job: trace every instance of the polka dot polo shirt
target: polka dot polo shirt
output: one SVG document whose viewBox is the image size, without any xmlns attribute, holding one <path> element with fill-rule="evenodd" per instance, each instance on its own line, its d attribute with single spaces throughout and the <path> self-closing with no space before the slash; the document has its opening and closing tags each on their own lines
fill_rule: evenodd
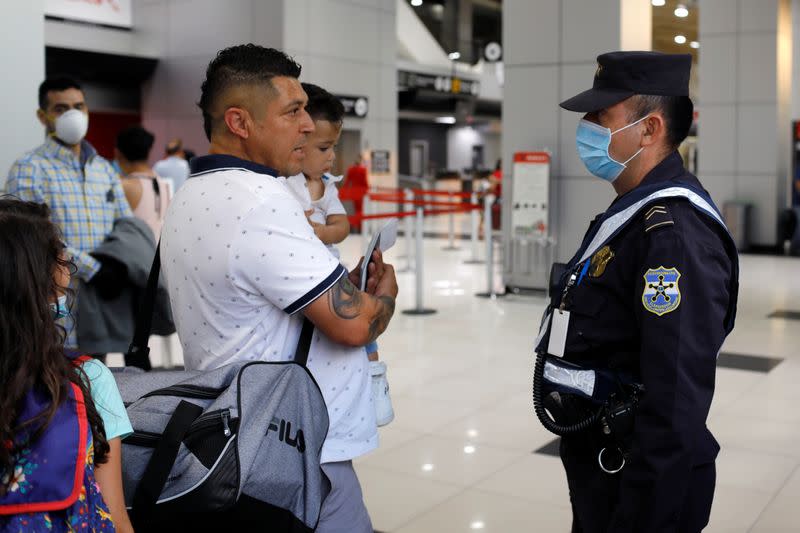
<svg viewBox="0 0 800 533">
<path fill-rule="evenodd" d="M 166 281 L 187 369 L 210 369 L 238 361 L 284 361 L 293 359 L 303 320 L 301 310 L 325 292 L 347 272 L 316 237 L 302 212 L 301 206 L 271 169 L 230 156 L 212 155 L 196 158 L 192 163 L 193 175 L 177 193 L 168 211 L 162 232 L 162 273 Z M 315 331 L 309 355 L 308 366 L 318 383 L 328 408 L 330 428 L 322 453 L 322 462 L 351 460 L 377 447 L 377 431 L 369 386 L 368 363 L 363 348 L 352 348 L 334 343 L 319 331 Z"/>
</svg>

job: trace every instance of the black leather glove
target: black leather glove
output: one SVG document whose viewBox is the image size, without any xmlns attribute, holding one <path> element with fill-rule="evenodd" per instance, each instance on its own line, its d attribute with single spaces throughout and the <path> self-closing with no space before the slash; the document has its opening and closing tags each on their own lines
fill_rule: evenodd
<svg viewBox="0 0 800 533">
<path fill-rule="evenodd" d="M 101 298 L 108 300 L 117 298 L 121 293 L 123 288 L 128 284 L 127 273 L 127 268 L 121 262 L 105 257 L 95 257 L 101 264 L 101 268 L 91 279 L 89 283 L 96 289 Z"/>
</svg>

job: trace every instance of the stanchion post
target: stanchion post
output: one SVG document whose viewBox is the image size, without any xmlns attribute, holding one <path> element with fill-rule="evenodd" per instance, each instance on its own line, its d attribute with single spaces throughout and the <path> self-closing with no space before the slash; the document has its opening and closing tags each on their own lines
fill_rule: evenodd
<svg viewBox="0 0 800 533">
<path fill-rule="evenodd" d="M 413 246 L 413 222 L 412 217 L 406 216 L 404 219 L 404 225 L 406 257 L 406 266 L 399 272 L 408 272 L 412 270 Z M 413 208 L 413 201 L 415 196 L 413 190 L 408 188 L 404 190 L 404 198 L 406 203 L 403 204 L 403 211 L 406 211 L 406 204 L 409 208 Z"/>
<path fill-rule="evenodd" d="M 409 256 L 410 250 L 408 246 L 406 246 L 401 253 L 396 254 L 398 261 L 403 259 L 406 260 L 406 266 L 400 269 L 399 262 L 397 272 L 407 272 L 410 268 L 410 258 Z M 408 189 L 402 189 L 400 192 L 400 197 L 398 201 L 398 212 L 402 213 L 406 212 L 407 193 Z M 402 221 L 398 221 L 398 225 L 405 223 Z M 404 229 L 408 229 L 407 228 L 404 224 Z M 399 237 L 399 230 L 398 235 Z"/>
<path fill-rule="evenodd" d="M 416 289 L 415 302 L 415 309 L 404 310 L 402 314 L 413 315 L 427 315 L 434 314 L 436 311 L 432 309 L 427 309 L 423 307 L 424 289 L 424 263 L 423 259 L 424 235 L 424 208 L 421 206 L 417 206 L 415 219 L 416 225 L 416 229 L 415 280 Z"/>
<path fill-rule="evenodd" d="M 486 249 L 485 255 L 487 267 L 487 292 L 490 296 L 494 296 L 494 253 L 492 226 L 492 208 L 495 197 L 492 193 L 485 196 L 484 209 L 484 237 Z"/>
<path fill-rule="evenodd" d="M 445 251 L 457 251 L 461 248 L 455 244 L 455 219 L 454 221 L 455 213 L 455 200 L 454 195 L 451 191 L 448 195 L 448 202 L 452 204 L 450 213 L 448 215 L 448 245 L 442 248 Z"/>
<path fill-rule="evenodd" d="M 366 216 L 373 214 L 372 211 L 372 202 L 369 195 L 369 190 L 363 199 L 362 210 L 363 214 Z M 362 233 L 365 239 L 369 239 L 371 235 L 372 225 L 372 219 L 363 219 L 362 222 Z"/>
<path fill-rule="evenodd" d="M 486 249 L 486 273 L 487 291 L 482 293 L 477 293 L 475 296 L 494 299 L 506 295 L 495 292 L 494 275 L 494 247 L 492 227 L 492 207 L 496 197 L 492 194 L 485 195 L 484 214 L 484 230 Z"/>
<path fill-rule="evenodd" d="M 470 238 L 471 257 L 467 260 L 463 262 L 466 264 L 483 264 L 483 261 L 478 257 L 479 251 L 478 237 L 479 229 L 479 219 L 478 210 L 473 207 L 470 212 L 471 233 Z M 472 192 L 470 199 L 471 206 L 474 206 L 478 204 L 478 196 L 477 192 Z"/>
</svg>

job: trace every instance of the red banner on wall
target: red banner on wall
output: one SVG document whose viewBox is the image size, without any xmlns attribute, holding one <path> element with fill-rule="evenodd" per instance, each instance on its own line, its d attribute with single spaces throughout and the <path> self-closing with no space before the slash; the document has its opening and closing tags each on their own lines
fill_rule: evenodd
<svg viewBox="0 0 800 533">
<path fill-rule="evenodd" d="M 550 155 L 546 152 L 518 152 L 514 154 L 514 163 L 550 163 Z"/>
</svg>

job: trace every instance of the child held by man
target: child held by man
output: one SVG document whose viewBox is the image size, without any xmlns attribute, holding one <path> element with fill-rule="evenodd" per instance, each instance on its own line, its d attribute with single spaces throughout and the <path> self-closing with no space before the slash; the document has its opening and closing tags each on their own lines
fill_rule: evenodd
<svg viewBox="0 0 800 533">
<path fill-rule="evenodd" d="M 314 122 L 315 131 L 308 136 L 302 173 L 286 179 L 287 186 L 303 207 L 306 215 L 317 236 L 328 248 L 335 257 L 339 258 L 340 254 L 335 245 L 343 241 L 350 234 L 350 226 L 346 211 L 339 198 L 336 183 L 343 178 L 330 175 L 335 157 L 335 149 L 343 128 L 344 108 L 339 99 L 320 87 L 304 82 L 302 86 L 308 97 L 306 109 Z M 364 347 L 370 362 L 373 403 L 375 407 L 378 426 L 388 425 L 394 417 L 386 374 L 386 364 L 379 360 L 378 345 L 374 342 Z"/>
</svg>

